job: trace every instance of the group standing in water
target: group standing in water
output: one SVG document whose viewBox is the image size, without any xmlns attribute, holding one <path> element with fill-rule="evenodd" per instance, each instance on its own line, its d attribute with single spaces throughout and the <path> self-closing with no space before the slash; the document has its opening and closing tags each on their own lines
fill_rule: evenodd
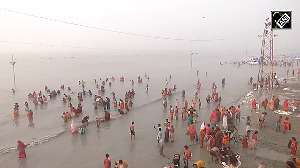
<svg viewBox="0 0 300 168">
<path fill-rule="evenodd" d="M 238 167 L 241 163 L 238 154 L 234 153 L 230 147 L 230 143 L 238 138 L 234 132 L 238 131 L 233 123 L 240 122 L 241 114 L 241 110 L 240 105 L 236 106 L 230 106 L 227 110 L 224 106 L 220 106 L 221 98 L 217 92 L 217 86 L 214 82 L 212 85 L 212 96 L 208 95 L 206 98 L 207 103 L 211 103 L 211 100 L 218 103 L 213 111 L 207 124 L 203 123 L 198 131 L 194 125 L 197 121 L 198 114 L 197 109 L 197 102 L 200 111 L 201 105 L 201 100 L 199 99 L 200 91 L 202 86 L 199 79 L 197 82 L 197 89 L 195 95 L 195 100 L 191 100 L 189 105 L 189 101 L 185 99 L 186 95 L 185 90 L 182 90 L 182 97 L 184 101 L 183 107 L 179 107 L 179 101 L 176 99 L 175 105 L 169 104 L 169 117 L 164 124 L 164 131 L 159 123 L 157 128 L 153 127 L 157 130 L 156 139 L 161 153 L 163 156 L 163 143 L 175 142 L 175 129 L 173 122 L 179 119 L 181 114 L 181 119 L 187 122 L 187 129 L 188 135 L 192 144 L 199 143 L 202 149 L 206 140 L 206 149 L 214 160 L 219 163 L 224 162 L 228 165 Z M 69 103 L 69 111 L 62 113 L 63 122 L 67 122 L 74 117 L 78 117 L 84 113 L 81 103 L 84 99 L 84 95 L 88 94 L 92 96 L 92 91 L 85 92 L 85 82 L 79 81 L 83 91 L 77 94 L 77 97 L 79 102 L 77 108 L 73 108 L 71 95 L 64 94 L 63 99 L 63 103 Z M 125 100 L 117 99 L 114 92 L 112 93 L 113 97 L 113 107 L 122 115 L 128 113 L 133 104 L 133 99 L 136 91 L 132 89 L 125 93 Z M 96 116 L 96 126 L 99 127 L 101 122 L 110 120 L 110 112 L 111 103 L 108 97 L 101 97 L 101 95 L 95 95 L 93 106 L 96 111 L 101 105 L 105 112 L 104 118 Z M 85 134 L 89 123 L 89 115 L 84 115 L 79 127 L 72 119 L 71 126 L 71 134 L 79 133 Z M 252 142 L 251 149 L 255 150 L 258 139 L 258 131 L 255 131 L 250 137 L 251 129 L 247 127 L 243 139 L 243 147 L 248 148 L 249 138 Z M 38 94 L 34 92 L 28 96 L 36 105 L 48 102 L 47 97 L 40 92 Z M 18 141 L 19 158 L 26 156 L 25 149 L 27 145 L 20 141 Z M 184 150 L 185 165 L 188 165 L 191 160 L 191 152 L 186 144 Z M 29 108 L 28 101 L 24 103 L 27 116 L 29 121 L 33 121 L 33 111 Z M 105 94 L 105 84 L 109 82 L 107 77 L 100 88 L 96 78 L 95 80 L 96 88 L 100 89 L 99 94 Z M 269 103 L 271 109 L 278 108 L 279 104 L 279 99 L 272 98 Z M 135 139 L 135 127 L 133 121 L 129 127 L 130 137 L 131 140 Z M 60 94 L 60 90 L 54 91 L 50 91 L 45 85 L 45 89 L 49 95 L 50 99 Z M 175 91 L 176 85 L 171 89 L 165 88 L 162 92 L 162 96 L 170 95 Z M 288 117 L 284 121 L 284 133 L 288 131 L 291 127 Z M 296 155 L 297 145 L 294 139 L 291 145 L 291 154 Z M 105 168 L 110 168 L 111 164 L 108 153 L 104 161 Z M 14 115 L 16 118 L 19 114 L 19 106 L 16 102 L 14 109 Z M 119 167 L 128 165 L 123 159 L 115 163 Z M 283 110 L 288 110 L 290 101 L 286 100 L 283 103 Z M 252 110 L 257 110 L 257 103 L 255 98 L 252 103 Z M 204 165 L 204 162 L 200 160 L 191 165 L 193 166 Z M 163 103 L 164 108 L 168 109 L 168 102 L 165 96 Z M 261 103 L 265 110 L 268 103 L 267 98 Z M 120 76 L 120 82 L 124 82 L 126 77 Z M 142 77 L 138 76 L 138 83 L 142 83 Z M 247 119 L 247 126 L 250 126 L 250 116 Z M 225 78 L 222 78 L 222 85 L 225 85 Z M 167 78 L 166 80 L 166 85 L 170 84 Z M 149 79 L 149 76 L 145 74 L 145 78 Z M 148 84 L 146 84 L 146 90 L 148 91 Z M 60 88 L 64 90 L 64 84 Z M 171 81 L 171 74 L 169 74 L 169 78 Z M 131 81 L 132 85 L 134 85 L 133 79 Z M 70 86 L 67 91 L 71 91 Z M 260 121 L 264 121 L 264 116 Z M 111 80 L 108 85 L 111 86 Z M 207 77 L 207 72 L 204 73 Z M 279 129 L 280 132 L 280 124 Z"/>
</svg>

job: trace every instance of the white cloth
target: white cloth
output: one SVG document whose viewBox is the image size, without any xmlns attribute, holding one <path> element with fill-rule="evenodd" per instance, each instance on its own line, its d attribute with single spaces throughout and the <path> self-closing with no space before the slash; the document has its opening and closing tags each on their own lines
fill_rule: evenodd
<svg viewBox="0 0 300 168">
<path fill-rule="evenodd" d="M 225 128 L 226 130 L 227 126 L 227 116 L 225 114 L 223 117 L 223 128 Z"/>
</svg>

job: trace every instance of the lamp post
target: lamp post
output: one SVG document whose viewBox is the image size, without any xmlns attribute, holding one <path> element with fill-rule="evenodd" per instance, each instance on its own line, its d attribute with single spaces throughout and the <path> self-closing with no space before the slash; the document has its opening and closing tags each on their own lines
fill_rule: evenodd
<svg viewBox="0 0 300 168">
<path fill-rule="evenodd" d="M 15 78 L 15 67 L 16 61 L 15 63 L 14 58 L 12 54 L 12 61 L 10 63 L 12 64 L 13 68 L 14 84 L 15 85 L 16 85 Z"/>
</svg>

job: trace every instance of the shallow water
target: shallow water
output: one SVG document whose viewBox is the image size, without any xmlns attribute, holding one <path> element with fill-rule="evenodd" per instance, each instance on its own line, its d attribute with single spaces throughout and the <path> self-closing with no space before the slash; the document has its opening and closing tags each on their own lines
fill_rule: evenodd
<svg viewBox="0 0 300 168">
<path fill-rule="evenodd" d="M 113 161 L 121 158 L 129 162 L 130 167 L 139 167 L 145 164 L 149 164 L 153 167 L 159 167 L 171 161 L 159 156 L 155 138 L 156 134 L 153 126 L 163 122 L 169 116 L 168 109 L 164 110 L 162 106 L 162 98 L 160 91 L 166 87 L 165 78 L 169 79 L 169 73 L 173 74 L 168 86 L 172 88 L 175 83 L 177 87 L 176 93 L 168 97 L 168 104 L 175 105 L 175 99 L 179 99 L 181 108 L 184 100 L 180 97 L 182 89 L 186 89 L 186 97 L 190 103 L 197 89 L 196 82 L 199 77 L 202 86 L 200 96 L 202 103 L 197 124 L 197 129 L 203 121 L 208 121 L 211 111 L 216 107 L 215 103 L 208 104 L 204 101 L 207 94 L 211 94 L 211 82 L 216 82 L 219 94 L 222 98 L 222 104 L 227 107 L 250 89 L 247 83 L 248 77 L 257 75 L 258 67 L 245 65 L 240 67 L 230 64 L 219 65 L 219 60 L 222 60 L 221 56 L 193 56 L 193 68 L 190 64 L 190 53 L 180 53 L 154 53 L 125 54 L 121 53 L 102 56 L 91 55 L 87 56 L 37 56 L 16 58 L 16 93 L 12 94 L 11 90 L 13 86 L 12 79 L 12 68 L 8 59 L 0 62 L 0 73 L 8 75 L 1 75 L 0 91 L 1 105 L 2 109 L 0 113 L 0 137 L 1 141 L 0 148 L 0 165 L 7 167 L 62 167 L 102 167 L 102 163 L 105 153 L 109 153 Z M 47 104 L 35 106 L 29 101 L 29 106 L 34 112 L 34 118 L 35 128 L 28 127 L 28 121 L 24 109 L 24 102 L 28 101 L 27 94 L 33 91 L 44 91 L 44 85 L 56 90 L 63 84 L 71 87 L 73 92 L 79 92 L 83 89 L 78 85 L 78 80 L 84 80 L 86 90 L 92 90 L 94 95 L 96 91 L 94 79 L 116 76 L 116 80 L 112 84 L 111 88 L 105 85 L 106 92 L 102 95 L 107 96 L 112 100 L 111 92 L 115 90 L 117 98 L 124 99 L 124 93 L 133 87 L 136 92 L 133 109 L 128 114 L 103 123 L 98 130 L 93 122 L 87 129 L 87 135 L 72 135 L 69 130 L 70 123 L 64 123 L 61 117 L 62 112 L 67 111 L 67 106 L 61 103 L 63 93 L 70 94 L 66 89 L 54 100 L 50 100 Z M 184 136 L 186 122 L 180 120 L 171 122 L 175 127 L 175 143 L 165 144 L 165 153 L 170 159 L 175 152 L 181 152 L 183 145 L 188 143 L 188 137 Z M 90 115 L 90 120 L 94 120 L 95 116 L 104 116 L 103 109 L 93 110 L 93 96 L 86 95 L 82 103 L 83 107 L 83 114 Z M 26 149 L 28 157 L 25 161 L 17 159 L 17 152 L 14 148 L 18 139 L 33 144 Z M 136 129 L 136 137 L 135 141 L 130 141 L 129 128 L 131 121 L 135 121 Z M 12 112 L 14 102 L 18 102 L 20 106 L 20 115 L 19 119 L 13 119 Z M 125 82 L 121 83 L 117 80 L 121 75 L 125 75 Z M 225 87 L 221 87 L 221 81 L 223 77 L 227 78 Z M 137 83 L 138 74 L 144 79 L 142 84 Z M 74 93 L 72 103 L 75 107 L 78 101 Z M 150 76 L 150 81 L 146 80 L 143 76 L 145 72 Z M 145 92 L 145 86 L 149 82 L 149 93 Z M 73 119 L 79 124 L 83 116 Z M 130 78 L 135 80 L 134 87 L 129 83 Z M 117 114 L 116 110 L 112 108 L 111 115 Z M 197 78 L 196 72 L 197 69 L 201 70 Z M 209 73 L 205 77 L 205 71 Z"/>
</svg>

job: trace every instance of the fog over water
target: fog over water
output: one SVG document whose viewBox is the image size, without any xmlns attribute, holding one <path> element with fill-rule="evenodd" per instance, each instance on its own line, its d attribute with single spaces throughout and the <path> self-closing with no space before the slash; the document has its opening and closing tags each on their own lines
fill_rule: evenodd
<svg viewBox="0 0 300 168">
<path fill-rule="evenodd" d="M 179 99 L 182 108 L 181 90 L 185 89 L 190 102 L 197 88 L 196 83 L 198 78 L 202 84 L 200 97 L 204 105 L 199 114 L 199 123 L 207 121 L 215 104 L 211 106 L 204 104 L 205 97 L 210 94 L 212 81 L 217 83 L 219 93 L 222 97 L 222 104 L 228 106 L 249 90 L 247 81 L 250 76 L 257 77 L 258 66 L 240 66 L 229 64 L 219 65 L 219 62 L 247 60 L 247 55 L 260 55 L 261 39 L 257 36 L 262 34 L 266 17 L 270 17 L 271 10 L 292 10 L 292 29 L 274 31 L 278 36 L 274 38 L 274 55 L 290 55 L 300 53 L 299 41 L 300 37 L 299 0 L 286 1 L 276 0 L 261 1 L 257 0 L 203 1 L 119 1 L 30 1 L 23 2 L 12 0 L 0 4 L 0 100 L 0 133 L 0 164 L 9 167 L 40 167 L 47 163 L 47 167 L 94 167 L 101 164 L 105 153 L 110 153 L 113 161 L 124 157 L 134 168 L 146 163 L 159 167 L 169 162 L 158 155 L 156 147 L 154 124 L 161 123 L 170 115 L 162 106 L 161 90 L 176 84 L 177 88 L 176 93 L 168 98 L 169 103 L 175 105 L 175 99 Z M 115 91 L 118 99 L 124 99 L 124 93 L 133 87 L 136 91 L 133 110 L 126 115 L 105 123 L 98 131 L 93 123 L 88 127 L 86 135 L 70 135 L 70 123 L 64 123 L 60 115 L 69 108 L 61 102 L 62 95 L 44 105 L 35 106 L 27 97 L 28 93 L 41 90 L 45 96 L 44 85 L 56 90 L 63 84 L 71 87 L 74 94 L 65 90 L 61 92 L 72 95 L 72 105 L 77 106 L 76 94 L 82 90 L 77 81 L 82 80 L 86 81 L 86 90 L 92 90 L 93 94 L 97 94 L 94 79 L 117 77 L 110 88 L 106 83 L 104 96 L 112 97 L 111 92 Z M 182 145 L 188 142 L 187 137 L 179 135 L 185 131 L 186 122 L 179 120 L 173 123 L 177 132 L 176 143 L 165 146 L 169 155 L 182 150 Z M 93 109 L 93 96 L 84 96 L 83 110 L 93 121 L 96 116 L 104 116 L 103 108 Z M 28 158 L 26 162 L 17 160 L 17 152 L 14 148 L 18 139 L 37 144 L 27 148 Z M 28 122 L 24 108 L 24 101 L 29 101 L 29 106 L 34 112 L 35 129 L 28 127 Z M 135 143 L 129 141 L 128 128 L 131 121 L 135 121 L 137 136 Z M 12 115 L 14 102 L 20 103 L 20 117 L 15 120 Z M 16 86 L 14 86 L 11 59 L 11 54 L 15 57 Z M 170 72 L 173 76 L 167 87 L 165 81 Z M 139 85 L 136 81 L 138 75 L 143 76 L 143 83 Z M 222 89 L 220 80 L 226 77 L 226 85 Z M 124 83 L 119 82 L 118 78 L 123 75 L 126 79 Z M 144 78 L 144 73 L 150 74 L 150 81 Z M 60 157 L 72 155 L 72 161 Z M 134 86 L 130 85 L 129 79 L 135 80 Z M 145 86 L 148 82 L 149 92 L 145 92 Z M 117 111 L 111 108 L 111 114 L 116 115 Z M 83 116 L 74 119 L 78 124 Z M 11 88 L 16 88 L 16 94 L 12 93 Z M 200 76 L 195 76 L 198 68 Z M 78 26 L 68 23 L 76 23 L 83 26 Z M 64 23 L 49 19 L 69 22 Z M 44 18 L 25 15 L 30 14 Z M 207 70 L 208 76 L 204 76 Z"/>
</svg>

